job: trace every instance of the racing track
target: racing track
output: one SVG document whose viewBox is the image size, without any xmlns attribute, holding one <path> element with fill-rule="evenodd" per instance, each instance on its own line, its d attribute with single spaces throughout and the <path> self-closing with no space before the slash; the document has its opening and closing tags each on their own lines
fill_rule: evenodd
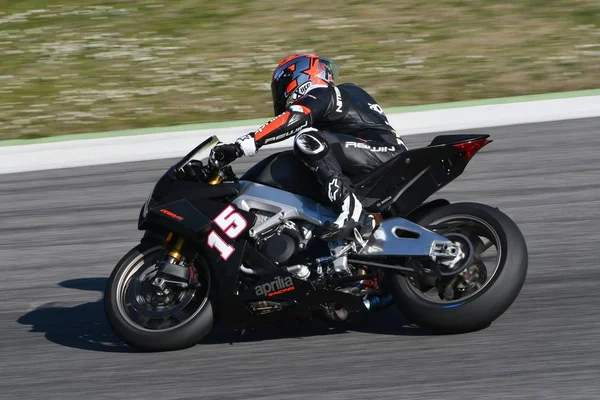
<svg viewBox="0 0 600 400">
<path fill-rule="evenodd" d="M 240 340 L 221 330 L 211 340 L 184 351 L 155 354 L 136 354 L 118 344 L 106 324 L 100 300 L 105 281 L 115 263 L 137 240 L 136 222 L 138 211 L 156 179 L 171 162 L 166 160 L 0 176 L 0 399 L 99 399 L 103 398 L 218 399 L 350 399 L 591 399 L 600 399 L 600 342 L 598 245 L 600 238 L 600 118 L 562 122 L 485 129 L 496 140 L 476 156 L 463 175 L 440 193 L 453 201 L 470 200 L 496 205 L 515 219 L 525 234 L 530 250 L 530 269 L 524 289 L 512 308 L 485 331 L 452 336 L 430 336 L 404 326 L 394 307 L 343 333 L 326 333 L 318 324 L 301 330 L 255 331 Z M 407 136 L 409 147 L 426 144 L 434 135 Z M 241 162 L 236 170 L 249 166 Z"/>
</svg>

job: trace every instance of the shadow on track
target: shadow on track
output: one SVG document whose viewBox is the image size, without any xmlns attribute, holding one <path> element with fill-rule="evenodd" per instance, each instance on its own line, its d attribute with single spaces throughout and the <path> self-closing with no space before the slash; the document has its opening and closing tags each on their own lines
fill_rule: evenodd
<svg viewBox="0 0 600 400">
<path fill-rule="evenodd" d="M 94 351 L 113 352 L 126 352 L 131 351 L 129 347 L 121 343 L 113 333 L 105 318 L 103 300 L 89 302 L 72 307 L 68 307 L 53 303 L 46 304 L 20 317 L 17 322 L 24 325 L 32 325 L 31 332 L 43 332 L 49 341 L 68 347 Z M 58 284 L 63 288 L 103 292 L 108 278 L 85 278 L 64 281 Z"/>
<path fill-rule="evenodd" d="M 134 352 L 131 348 L 120 341 L 113 333 L 105 318 L 103 302 L 101 298 L 99 301 L 85 303 L 70 308 L 56 303 L 48 303 L 20 317 L 18 323 L 32 326 L 30 332 L 43 332 L 48 340 L 63 346 L 93 351 L 110 352 Z M 420 336 L 430 334 L 420 329 L 408 326 L 407 322 L 394 306 L 373 314 L 368 319 L 347 324 L 332 325 L 321 321 L 314 321 L 282 327 L 261 328 L 246 331 L 243 335 L 225 328 L 220 324 L 206 337 L 200 341 L 198 345 L 234 344 L 238 342 L 248 342 L 317 336 L 346 334 L 352 331 L 358 332 L 389 335 Z M 103 292 L 108 278 L 84 278 L 64 281 L 58 284 L 63 288 Z"/>
<path fill-rule="evenodd" d="M 281 339 L 296 338 L 300 339 L 308 337 L 347 334 L 355 332 L 369 333 L 379 335 L 414 336 L 429 336 L 431 333 L 410 324 L 395 307 L 391 307 L 373 314 L 364 319 L 349 323 L 330 323 L 319 320 L 308 321 L 281 327 L 264 327 L 248 330 L 242 334 L 227 330 L 219 324 L 209 335 L 197 344 L 201 345 L 246 342 L 271 341 Z"/>
</svg>

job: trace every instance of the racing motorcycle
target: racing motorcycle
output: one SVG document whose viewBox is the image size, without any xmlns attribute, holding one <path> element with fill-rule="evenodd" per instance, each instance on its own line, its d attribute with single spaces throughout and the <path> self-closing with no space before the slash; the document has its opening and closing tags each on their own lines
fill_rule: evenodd
<svg viewBox="0 0 600 400">
<path fill-rule="evenodd" d="M 116 335 L 133 348 L 148 351 L 176 350 L 192 346 L 211 331 L 218 321 L 236 330 L 320 318 L 339 325 L 395 304 L 409 321 L 432 333 L 458 333 L 484 329 L 508 309 L 518 295 L 526 277 L 528 258 L 526 243 L 517 225 L 497 208 L 475 203 L 451 203 L 443 199 L 424 201 L 461 174 L 475 153 L 490 142 L 489 135 L 445 135 L 436 137 L 428 146 L 404 152 L 363 176 L 351 177 L 358 197 L 377 222 L 376 229 L 365 241 L 356 230 L 355 240 L 332 244 L 319 240 L 319 231 L 337 217 L 328 206 L 312 173 L 288 149 L 264 159 L 238 178 L 230 166 L 215 169 L 201 162 L 219 139 L 212 135 L 164 173 L 140 211 L 138 227 L 145 232 L 139 244 L 118 261 L 107 284 L 104 299 L 107 319 Z"/>
</svg>

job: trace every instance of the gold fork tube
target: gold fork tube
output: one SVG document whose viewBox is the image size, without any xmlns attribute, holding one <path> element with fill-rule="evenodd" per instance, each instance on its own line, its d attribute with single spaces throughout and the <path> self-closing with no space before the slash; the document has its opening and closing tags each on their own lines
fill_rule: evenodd
<svg viewBox="0 0 600 400">
<path fill-rule="evenodd" d="M 208 181 L 208 184 L 212 185 L 216 185 L 221 183 L 223 179 L 220 175 L 217 174 Z"/>
<path fill-rule="evenodd" d="M 183 246 L 185 242 L 185 238 L 182 236 L 178 236 L 176 239 L 174 244 L 172 245 L 170 250 L 168 254 L 171 257 L 179 261 L 181 260 L 181 253 Z"/>
</svg>

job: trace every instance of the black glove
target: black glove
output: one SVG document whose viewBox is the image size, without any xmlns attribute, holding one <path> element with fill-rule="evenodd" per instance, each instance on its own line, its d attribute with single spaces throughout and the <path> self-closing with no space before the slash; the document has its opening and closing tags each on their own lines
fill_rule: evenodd
<svg viewBox="0 0 600 400">
<path fill-rule="evenodd" d="M 236 159 L 244 154 L 240 147 L 236 142 L 232 144 L 217 144 L 211 151 L 209 158 L 209 164 L 214 167 L 220 168 L 225 166 L 236 160 Z"/>
</svg>

